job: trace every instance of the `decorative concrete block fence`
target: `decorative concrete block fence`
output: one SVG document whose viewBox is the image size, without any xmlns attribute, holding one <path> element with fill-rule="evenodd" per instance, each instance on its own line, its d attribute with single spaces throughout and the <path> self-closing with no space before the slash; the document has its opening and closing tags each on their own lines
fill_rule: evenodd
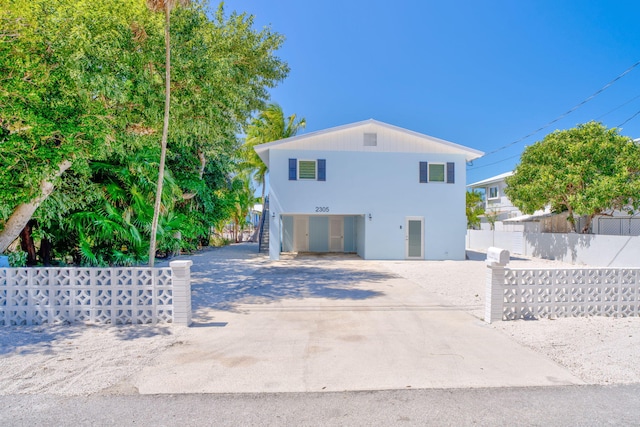
<svg viewBox="0 0 640 427">
<path fill-rule="evenodd" d="M 170 268 L 141 268 L 0 268 L 0 325 L 30 325 L 82 322 L 104 324 L 145 324 L 168 323 L 188 326 L 191 322 L 190 260 L 170 262 Z"/>
<path fill-rule="evenodd" d="M 485 322 L 490 322 L 502 320 L 598 316 L 619 317 L 638 316 L 640 312 L 640 268 L 563 268 L 559 269 L 541 268 L 507 268 L 509 251 L 491 247 L 487 253 L 487 271 L 485 313 Z"/>
</svg>

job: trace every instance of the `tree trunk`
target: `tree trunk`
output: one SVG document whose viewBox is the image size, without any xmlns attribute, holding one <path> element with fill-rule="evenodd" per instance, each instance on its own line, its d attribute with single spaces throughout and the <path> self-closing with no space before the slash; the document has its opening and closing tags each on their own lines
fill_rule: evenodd
<svg viewBox="0 0 640 427">
<path fill-rule="evenodd" d="M 200 167 L 199 175 L 200 179 L 203 179 L 205 171 L 206 165 L 206 157 L 203 151 L 202 150 L 198 150 L 198 156 L 201 164 Z"/>
<path fill-rule="evenodd" d="M 22 250 L 27 253 L 27 257 L 26 266 L 33 266 L 37 264 L 37 254 L 32 234 L 32 231 L 36 221 L 30 220 L 20 233 L 20 242 Z"/>
<path fill-rule="evenodd" d="M 50 266 L 51 264 L 51 243 L 48 238 L 44 237 L 41 241 L 39 254 L 40 252 L 40 257 L 44 266 Z"/>
<path fill-rule="evenodd" d="M 568 210 L 568 214 L 567 221 L 570 223 L 572 232 L 577 233 L 577 229 L 575 217 L 574 217 L 572 208 L 568 205 L 567 204 Z"/>
<path fill-rule="evenodd" d="M 66 160 L 58 164 L 58 171 L 52 176 L 42 181 L 40 185 L 40 194 L 30 202 L 19 205 L 13 212 L 5 224 L 3 229 L 0 233 L 0 253 L 4 252 L 19 236 L 21 232 L 26 226 L 36 210 L 45 199 L 53 192 L 54 188 L 53 181 L 62 175 L 65 171 L 71 167 L 72 163 Z"/>
<path fill-rule="evenodd" d="M 587 234 L 589 231 L 590 226 L 596 214 L 592 214 L 588 216 L 585 224 L 581 231 L 581 234 Z"/>
<path fill-rule="evenodd" d="M 163 131 L 161 145 L 161 153 L 158 178 L 154 208 L 154 213 L 151 229 L 149 257 L 149 266 L 154 267 L 156 248 L 156 238 L 158 226 L 163 186 L 165 162 L 167 147 L 170 105 L 170 5 L 166 1 L 164 10 L 165 16 L 165 100 Z"/>
</svg>

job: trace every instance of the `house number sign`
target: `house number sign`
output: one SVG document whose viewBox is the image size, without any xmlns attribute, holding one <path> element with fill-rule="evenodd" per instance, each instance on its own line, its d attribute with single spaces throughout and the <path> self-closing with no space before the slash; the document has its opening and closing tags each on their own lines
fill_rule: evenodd
<svg viewBox="0 0 640 427">
<path fill-rule="evenodd" d="M 316 206 L 315 208 L 315 212 L 325 212 L 325 213 L 330 211 L 329 207 L 327 206 Z"/>
</svg>

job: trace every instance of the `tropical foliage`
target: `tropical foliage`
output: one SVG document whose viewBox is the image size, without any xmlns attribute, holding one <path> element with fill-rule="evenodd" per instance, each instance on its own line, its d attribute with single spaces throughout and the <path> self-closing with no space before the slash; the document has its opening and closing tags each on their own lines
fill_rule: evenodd
<svg viewBox="0 0 640 427">
<path fill-rule="evenodd" d="M 484 201 L 481 193 L 476 191 L 466 191 L 466 206 L 467 228 L 470 229 L 474 229 L 480 226 L 481 221 L 480 216 L 484 214 L 485 211 L 484 206 Z"/>
<path fill-rule="evenodd" d="M 164 123 L 166 58 L 164 16 L 152 12 L 140 0 L 112 0 L 104 3 L 85 0 L 0 0 L 0 181 L 0 253 L 28 228 L 32 244 L 40 244 L 40 261 L 53 257 L 63 261 L 95 265 L 114 264 L 134 264 L 147 261 L 161 151 L 161 137 Z M 284 38 L 268 29 L 254 30 L 252 17 L 244 14 L 226 14 L 221 7 L 211 13 L 200 1 L 171 11 L 171 112 L 166 139 L 166 166 L 158 222 L 158 253 L 166 254 L 208 243 L 210 230 L 230 219 L 229 199 L 238 161 L 239 136 L 255 112 L 265 108 L 269 89 L 287 76 L 288 66 L 275 55 Z"/>
<path fill-rule="evenodd" d="M 240 231 L 247 225 L 247 218 L 256 201 L 254 194 L 254 189 L 251 184 L 251 180 L 248 176 L 239 175 L 234 178 L 231 184 L 229 195 L 229 208 L 230 218 L 233 224 L 233 236 L 236 242 L 240 242 Z"/>
<path fill-rule="evenodd" d="M 616 209 L 635 213 L 640 206 L 640 146 L 630 138 L 620 135 L 617 129 L 608 129 L 600 123 L 590 122 L 568 130 L 556 131 L 548 135 L 542 140 L 526 148 L 513 175 L 506 180 L 507 185 L 506 193 L 515 206 L 525 213 L 529 214 L 549 206 L 555 212 L 567 212 L 569 220 L 575 232 L 576 216 L 587 216 L 587 221 L 581 232 L 588 232 L 593 216 L 612 213 Z"/>
<path fill-rule="evenodd" d="M 271 102 L 264 110 L 260 111 L 259 115 L 251 121 L 247 131 L 246 139 L 243 149 L 244 168 L 252 172 L 255 181 L 260 184 L 262 191 L 261 199 L 264 207 L 267 167 L 257 154 L 254 149 L 257 145 L 287 138 L 294 136 L 301 130 L 305 128 L 306 124 L 305 118 L 297 119 L 297 115 L 293 114 L 285 118 L 284 113 L 280 105 Z"/>
</svg>

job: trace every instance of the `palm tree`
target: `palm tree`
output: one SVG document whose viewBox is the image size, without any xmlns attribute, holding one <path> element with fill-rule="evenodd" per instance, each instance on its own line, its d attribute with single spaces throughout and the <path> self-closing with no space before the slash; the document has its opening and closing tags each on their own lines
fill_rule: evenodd
<svg viewBox="0 0 640 427">
<path fill-rule="evenodd" d="M 151 229 L 149 256 L 149 266 L 153 267 L 155 259 L 156 245 L 156 237 L 161 203 L 167 145 L 169 122 L 170 100 L 170 17 L 170 13 L 177 3 L 183 6 L 189 5 L 190 0 L 147 0 L 147 6 L 154 12 L 163 11 L 165 16 L 165 102 L 163 130 L 161 144 L 161 153 L 153 217 Z"/>
<path fill-rule="evenodd" d="M 101 196 L 95 201 L 91 209 L 73 213 L 64 222 L 68 232 L 77 237 L 79 254 L 83 264 L 96 266 L 109 265 L 130 265 L 137 264 L 143 260 L 147 252 L 146 237 L 153 214 L 153 201 L 155 175 L 157 170 L 151 154 L 141 151 L 123 162 L 91 162 L 94 183 Z M 161 217 L 158 233 L 160 238 L 159 245 L 162 251 L 176 243 L 171 235 L 182 230 L 176 224 L 176 213 Z M 169 172 L 164 177 L 165 182 L 164 191 L 165 201 L 175 201 L 182 192 Z"/>
<path fill-rule="evenodd" d="M 230 213 L 234 228 L 234 238 L 236 243 L 240 243 L 240 232 L 247 224 L 247 217 L 256 200 L 254 194 L 254 190 L 251 184 L 251 176 L 241 173 L 232 180 L 231 187 L 232 204 Z"/>
<path fill-rule="evenodd" d="M 267 167 L 254 150 L 255 146 L 261 144 L 279 140 L 294 136 L 307 125 L 304 117 L 296 121 L 296 115 L 292 114 L 285 119 L 281 106 L 276 103 L 269 103 L 264 110 L 259 113 L 258 117 L 253 119 L 247 130 L 247 137 L 244 145 L 243 155 L 246 167 L 253 171 L 255 181 L 261 185 L 262 191 L 261 198 L 264 212 L 266 184 L 265 186 Z"/>
</svg>

